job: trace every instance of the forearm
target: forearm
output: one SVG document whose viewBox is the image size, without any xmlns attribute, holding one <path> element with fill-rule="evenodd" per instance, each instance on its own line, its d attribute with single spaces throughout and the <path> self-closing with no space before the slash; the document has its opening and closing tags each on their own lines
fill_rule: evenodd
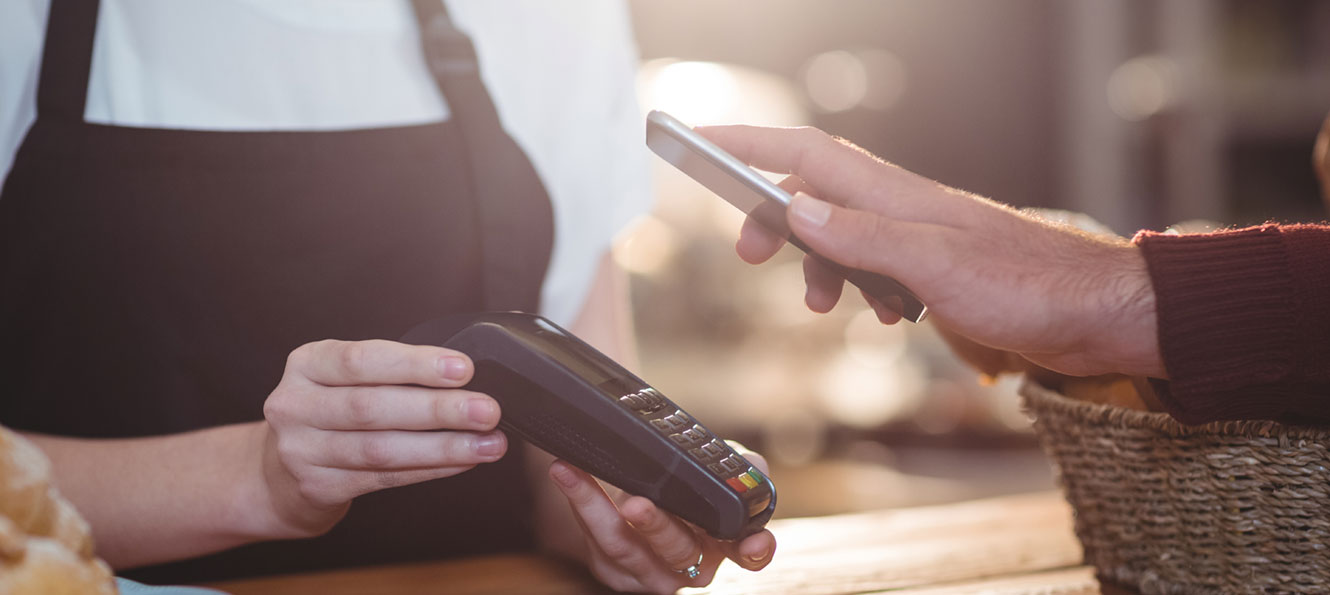
<svg viewBox="0 0 1330 595">
<path fill-rule="evenodd" d="M 261 477 L 262 446 L 267 429 L 263 422 L 226 426 L 175 435 L 132 439 L 94 440 L 27 434 L 51 459 L 56 485 L 90 523 L 99 556 L 116 568 L 127 568 L 198 556 L 259 540 L 281 537 L 283 532 L 270 514 Z"/>
</svg>

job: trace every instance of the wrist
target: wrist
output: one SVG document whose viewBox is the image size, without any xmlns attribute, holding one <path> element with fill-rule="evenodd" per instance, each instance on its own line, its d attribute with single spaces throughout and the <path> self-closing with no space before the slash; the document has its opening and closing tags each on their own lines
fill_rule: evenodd
<svg viewBox="0 0 1330 595">
<path fill-rule="evenodd" d="M 266 420 L 247 425 L 246 462 L 243 478 L 236 483 L 241 486 L 241 492 L 236 499 L 242 525 L 250 534 L 253 541 L 260 541 L 308 538 L 324 534 L 343 517 L 350 503 L 334 507 L 317 507 L 308 503 L 300 492 L 299 484 L 279 459 L 276 448 L 276 437 Z"/>
<path fill-rule="evenodd" d="M 1130 375 L 1167 378 L 1159 346 L 1156 295 L 1143 252 L 1138 246 L 1129 243 L 1113 244 L 1102 278 L 1101 299 L 1092 306 L 1102 314 L 1091 334 L 1090 351 L 1105 370 Z"/>
</svg>

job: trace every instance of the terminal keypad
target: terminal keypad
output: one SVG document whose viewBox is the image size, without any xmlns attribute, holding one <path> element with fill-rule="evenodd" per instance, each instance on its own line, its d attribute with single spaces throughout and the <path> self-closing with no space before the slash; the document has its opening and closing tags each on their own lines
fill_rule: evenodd
<svg viewBox="0 0 1330 595">
<path fill-rule="evenodd" d="M 651 425 L 676 444 L 686 449 L 689 455 L 705 466 L 708 471 L 723 481 L 736 492 L 743 493 L 759 486 L 767 480 L 761 472 L 751 466 L 731 448 L 695 422 L 683 411 L 673 407 L 654 389 L 648 388 L 617 398 L 621 405 L 648 418 Z"/>
</svg>

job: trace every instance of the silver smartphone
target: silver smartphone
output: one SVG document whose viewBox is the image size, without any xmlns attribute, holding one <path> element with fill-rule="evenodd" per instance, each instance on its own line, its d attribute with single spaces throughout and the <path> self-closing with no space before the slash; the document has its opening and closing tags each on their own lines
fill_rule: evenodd
<svg viewBox="0 0 1330 595">
<path fill-rule="evenodd" d="M 928 308 L 908 288 L 890 277 L 840 265 L 818 254 L 789 232 L 785 211 L 792 199 L 789 194 L 755 170 L 698 134 L 680 121 L 661 111 L 650 111 L 646 124 L 646 143 L 651 150 L 678 169 L 795 246 L 908 320 L 919 323 L 925 316 Z"/>
</svg>

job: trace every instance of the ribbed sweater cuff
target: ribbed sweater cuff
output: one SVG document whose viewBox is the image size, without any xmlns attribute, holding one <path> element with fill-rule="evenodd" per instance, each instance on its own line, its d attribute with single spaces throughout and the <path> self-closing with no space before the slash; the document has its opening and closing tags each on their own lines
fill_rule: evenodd
<svg viewBox="0 0 1330 595">
<path fill-rule="evenodd" d="M 1253 386 L 1277 385 L 1290 379 L 1301 360 L 1297 296 L 1302 284 L 1295 282 L 1283 231 L 1276 225 L 1267 225 L 1238 230 L 1196 235 L 1168 235 L 1150 232 L 1139 233 L 1133 241 L 1142 248 L 1156 293 L 1160 349 L 1171 382 L 1160 398 L 1173 415 L 1185 423 L 1199 423 L 1219 419 L 1280 417 L 1286 407 L 1268 391 L 1248 389 Z"/>
</svg>

